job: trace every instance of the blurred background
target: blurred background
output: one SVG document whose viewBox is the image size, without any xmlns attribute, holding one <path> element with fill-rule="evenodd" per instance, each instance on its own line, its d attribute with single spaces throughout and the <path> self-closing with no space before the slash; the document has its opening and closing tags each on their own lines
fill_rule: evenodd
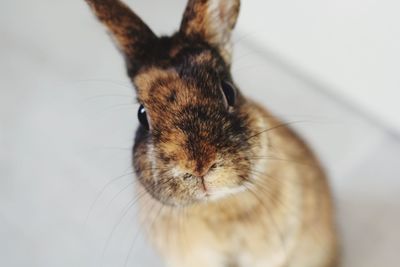
<svg viewBox="0 0 400 267">
<path fill-rule="evenodd" d="M 134 179 L 130 165 L 130 152 L 137 123 L 136 114 L 138 106 L 134 100 L 134 92 L 126 76 L 123 60 L 102 27 L 94 18 L 83 0 L 67 1 L 39 0 L 35 1 L 1 0 L 0 5 L 0 266 L 149 266 L 160 267 L 161 262 L 148 246 L 136 220 L 135 207 L 129 205 L 133 197 Z M 345 267 L 397 267 L 400 244 L 400 126 L 400 51 L 400 3 L 394 0 L 282 1 L 258 1 L 242 0 L 242 9 L 234 39 L 235 50 L 232 73 L 243 92 L 259 101 L 288 122 L 298 122 L 293 125 L 315 149 L 329 173 L 338 209 L 338 222 L 342 235 Z M 186 0 L 125 0 L 158 34 L 168 34 L 177 29 Z"/>
</svg>

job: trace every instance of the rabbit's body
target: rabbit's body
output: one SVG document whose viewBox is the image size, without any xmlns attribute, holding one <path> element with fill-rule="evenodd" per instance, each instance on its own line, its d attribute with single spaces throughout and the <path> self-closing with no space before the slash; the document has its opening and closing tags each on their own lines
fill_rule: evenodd
<svg viewBox="0 0 400 267">
<path fill-rule="evenodd" d="M 249 185 L 249 189 L 218 200 L 201 203 L 188 207 L 178 208 L 163 205 L 146 193 L 143 187 L 138 187 L 138 194 L 143 196 L 140 201 L 141 219 L 149 234 L 151 241 L 167 261 L 168 266 L 179 267 L 249 267 L 336 267 L 336 240 L 332 215 L 332 208 L 329 189 L 323 172 L 314 156 L 301 140 L 289 129 L 271 116 L 259 106 L 252 102 L 251 106 L 262 127 L 272 129 L 260 135 L 264 141 L 260 149 L 260 158 L 266 157 L 259 162 L 260 166 L 256 173 L 258 184 Z"/>
<path fill-rule="evenodd" d="M 157 37 L 128 7 L 117 0 L 87 0 L 100 20 L 105 23 L 125 56 L 129 75 L 136 89 L 140 106 L 138 114 L 140 125 L 137 131 L 133 153 L 133 163 L 139 183 L 137 190 L 142 224 L 147 230 L 151 241 L 170 267 L 334 267 L 337 261 L 337 248 L 331 197 L 325 176 L 313 154 L 293 132 L 259 105 L 245 98 L 234 83 L 230 73 L 231 57 L 231 32 L 235 25 L 239 10 L 239 0 L 189 0 L 179 32 L 170 37 Z"/>
</svg>

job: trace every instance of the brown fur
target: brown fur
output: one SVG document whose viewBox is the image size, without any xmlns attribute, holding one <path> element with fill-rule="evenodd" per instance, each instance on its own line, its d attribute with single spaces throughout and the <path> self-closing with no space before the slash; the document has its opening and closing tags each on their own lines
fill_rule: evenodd
<svg viewBox="0 0 400 267">
<path fill-rule="evenodd" d="M 337 245 L 330 191 L 318 162 L 302 141 L 290 130 L 272 117 L 256 104 L 252 104 L 251 109 L 255 117 L 266 123 L 272 130 L 259 135 L 260 139 L 267 139 L 270 147 L 264 170 L 260 172 L 259 178 L 249 190 L 216 201 L 204 202 L 178 208 L 166 206 L 143 192 L 143 187 L 138 187 L 138 194 L 143 195 L 141 202 L 143 207 L 153 207 L 142 214 L 142 219 L 156 248 L 168 261 L 169 266 L 208 266 L 212 267 L 227 266 L 231 262 L 243 267 L 252 266 L 279 266 L 295 267 L 299 266 L 316 267 L 337 267 Z"/>
<path fill-rule="evenodd" d="M 231 31 L 235 26 L 239 12 L 240 5 L 240 1 L 207 1 L 190 0 L 184 14 L 181 26 L 181 32 L 189 36 L 200 36 L 200 38 L 207 40 L 209 43 L 218 46 L 219 51 L 226 61 L 230 61 L 230 57 L 231 49 L 229 40 L 231 35 Z M 213 6 L 213 2 L 218 3 Z M 220 43 L 222 39 L 224 43 Z"/>
<path fill-rule="evenodd" d="M 259 105 L 245 98 L 234 84 L 230 71 L 231 48 L 230 36 L 236 22 L 240 4 L 239 0 L 189 0 L 179 32 L 170 37 L 155 37 L 149 28 L 130 10 L 118 0 L 87 0 L 101 21 L 105 23 L 121 48 L 127 62 L 128 72 L 137 91 L 137 99 L 145 108 L 149 127 L 138 127 L 133 154 L 133 164 L 140 183 L 137 192 L 141 206 L 141 219 L 155 247 L 170 267 L 335 267 L 338 261 L 337 243 L 330 191 L 324 174 L 315 156 L 294 132 Z M 226 83 L 234 85 L 235 100 L 229 107 L 223 87 Z"/>
</svg>

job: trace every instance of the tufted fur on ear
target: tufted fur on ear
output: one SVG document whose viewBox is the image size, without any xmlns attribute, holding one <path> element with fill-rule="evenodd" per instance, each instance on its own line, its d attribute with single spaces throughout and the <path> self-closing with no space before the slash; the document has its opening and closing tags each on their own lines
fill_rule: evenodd
<svg viewBox="0 0 400 267">
<path fill-rule="evenodd" d="M 119 0 L 86 0 L 96 16 L 108 29 L 111 35 L 115 40 L 117 45 L 124 55 L 127 62 L 128 68 L 134 70 L 140 67 L 141 63 L 146 57 L 146 47 L 151 46 L 157 39 L 156 35 L 151 30 L 131 9 Z"/>
<path fill-rule="evenodd" d="M 200 38 L 210 44 L 217 48 L 221 55 L 225 60 L 228 65 L 230 65 L 231 59 L 231 52 L 232 48 L 231 39 L 231 33 L 236 23 L 240 7 L 240 0 L 189 0 L 183 18 L 181 25 L 180 32 L 190 38 Z"/>
</svg>

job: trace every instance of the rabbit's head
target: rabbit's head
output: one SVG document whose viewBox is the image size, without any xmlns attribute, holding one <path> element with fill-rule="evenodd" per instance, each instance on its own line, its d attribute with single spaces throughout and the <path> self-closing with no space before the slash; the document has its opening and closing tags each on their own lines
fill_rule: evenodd
<svg viewBox="0 0 400 267">
<path fill-rule="evenodd" d="M 231 33 L 236 23 L 240 4 L 240 0 L 189 0 L 179 31 L 169 37 L 157 37 L 144 22 L 125 5 L 117 0 L 87 0 L 100 20 L 105 24 L 125 57 L 129 75 L 136 89 L 140 106 L 138 114 L 140 125 L 136 136 L 134 150 L 134 167 L 139 180 L 146 190 L 155 198 L 163 203 L 171 205 L 183 205 L 207 199 L 215 199 L 246 190 L 245 183 L 250 179 L 259 151 L 262 146 L 257 134 L 261 126 L 255 112 L 257 108 L 243 97 L 234 84 L 230 73 L 231 55 Z"/>
</svg>

